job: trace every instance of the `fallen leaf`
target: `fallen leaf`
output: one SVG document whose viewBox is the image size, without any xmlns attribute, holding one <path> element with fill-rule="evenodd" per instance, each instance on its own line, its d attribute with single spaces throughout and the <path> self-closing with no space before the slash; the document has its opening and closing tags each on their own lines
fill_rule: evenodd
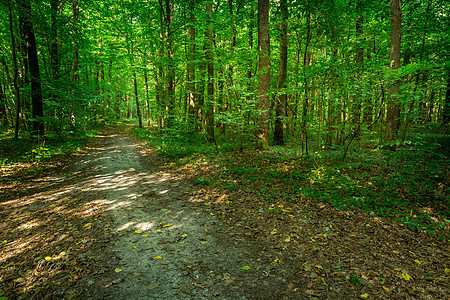
<svg viewBox="0 0 450 300">
<path fill-rule="evenodd" d="M 420 266 L 421 264 L 419 260 L 416 259 L 414 260 L 416 264 Z"/>
<path fill-rule="evenodd" d="M 243 270 L 249 270 L 252 268 L 249 266 L 244 266 L 240 268 Z"/>
<path fill-rule="evenodd" d="M 148 235 L 150 234 L 144 234 L 141 236 L 146 237 L 150 236 Z"/>
<path fill-rule="evenodd" d="M 445 273 L 448 273 L 446 274 L 450 273 L 450 268 L 445 268 L 444 272 L 445 270 Z"/>
<path fill-rule="evenodd" d="M 150 291 L 153 290 L 159 286 L 159 283 L 155 282 L 156 283 L 151 283 L 153 284 L 148 285 L 147 289 Z"/>
<path fill-rule="evenodd" d="M 369 294 L 365 293 L 364 293 L 360 295 L 360 298 L 367 299 L 369 296 Z"/>
<path fill-rule="evenodd" d="M 291 240 L 292 239 L 288 236 L 285 240 L 285 242 L 290 242 Z"/>
<path fill-rule="evenodd" d="M 275 230 L 274 228 L 271 232 L 272 235 L 275 235 L 277 232 L 276 228 Z"/>
<path fill-rule="evenodd" d="M 305 293 L 312 296 L 321 297 L 321 294 L 318 292 L 311 290 L 306 290 Z"/>
<path fill-rule="evenodd" d="M 209 242 L 206 241 L 201 241 L 201 244 L 205 244 Z"/>
<path fill-rule="evenodd" d="M 48 256 L 46 257 L 45 258 L 46 261 L 51 261 L 52 259 L 53 258 Z"/>
<path fill-rule="evenodd" d="M 133 249 L 137 248 L 137 246 L 132 246 L 129 248 Z"/>
<path fill-rule="evenodd" d="M 157 257 L 153 257 L 156 259 L 162 259 L 162 256 L 155 256 Z"/>
<path fill-rule="evenodd" d="M 135 233 L 139 234 L 143 232 L 140 230 L 135 230 Z"/>
<path fill-rule="evenodd" d="M 398 254 L 399 254 L 399 251 L 395 251 L 394 249 L 393 253 Z"/>
<path fill-rule="evenodd" d="M 94 224 L 92 223 L 87 223 L 83 226 L 86 227 L 91 226 Z"/>
<path fill-rule="evenodd" d="M 173 225 L 171 224 L 165 224 L 167 225 L 163 225 L 163 227 L 169 227 Z"/>
<path fill-rule="evenodd" d="M 320 265 L 316 265 L 315 267 L 319 269 L 323 270 L 323 267 Z"/>
<path fill-rule="evenodd" d="M 402 273 L 402 277 L 406 280 L 409 281 L 407 280 L 412 280 L 413 278 L 409 275 L 406 273 Z"/>
<path fill-rule="evenodd" d="M 117 268 L 116 267 L 115 272 L 118 273 L 122 272 L 122 269 Z"/>
</svg>

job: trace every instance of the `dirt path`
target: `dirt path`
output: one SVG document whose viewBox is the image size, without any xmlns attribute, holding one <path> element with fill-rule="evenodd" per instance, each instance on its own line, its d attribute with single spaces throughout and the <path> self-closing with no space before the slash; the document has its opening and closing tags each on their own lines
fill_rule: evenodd
<svg viewBox="0 0 450 300">
<path fill-rule="evenodd" d="M 220 233 L 221 229 L 215 218 L 209 217 L 201 208 L 201 204 L 189 201 L 188 193 L 196 188 L 180 181 L 170 175 L 144 164 L 131 139 L 123 135 L 112 135 L 104 138 L 104 145 L 97 151 L 85 157 L 79 164 L 81 169 L 87 168 L 92 170 L 89 179 L 83 182 L 78 188 L 101 192 L 103 199 L 95 200 L 98 205 L 103 206 L 108 217 L 114 221 L 103 230 L 110 228 L 114 237 L 109 243 L 110 247 L 104 249 L 105 253 L 114 253 L 114 256 L 106 255 L 104 261 L 108 263 L 110 279 L 102 283 L 99 289 L 92 293 L 95 298 L 128 299 L 145 299 L 208 298 L 212 297 L 242 299 L 261 289 L 259 279 L 264 273 L 260 270 L 243 270 L 239 268 L 251 264 L 254 269 L 255 258 L 245 256 L 245 246 L 222 242 L 230 238 Z M 120 271 L 112 275 L 111 270 Z"/>
<path fill-rule="evenodd" d="M 0 248 L 0 296 L 10 299 L 254 299 L 286 299 L 287 282 L 255 255 L 255 249 L 247 243 L 245 238 L 236 238 L 208 208 L 196 192 L 200 188 L 161 170 L 155 162 L 154 155 L 118 128 L 99 136 L 84 156 L 80 157 L 59 174 L 51 174 L 14 183 L 3 184 L 1 192 L 0 229 L 2 233 Z"/>
</svg>

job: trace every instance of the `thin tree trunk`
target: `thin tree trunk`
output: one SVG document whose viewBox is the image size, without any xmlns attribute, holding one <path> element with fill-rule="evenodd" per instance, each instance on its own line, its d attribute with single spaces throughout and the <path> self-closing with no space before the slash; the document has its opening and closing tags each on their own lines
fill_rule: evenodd
<svg viewBox="0 0 450 300">
<path fill-rule="evenodd" d="M 151 115 L 150 110 L 151 110 L 150 106 L 149 93 L 148 76 L 148 72 L 146 67 L 144 70 L 144 77 L 145 89 L 146 101 L 146 105 L 147 115 L 146 113 L 147 125 L 150 126 L 151 124 Z"/>
<path fill-rule="evenodd" d="M 309 94 L 308 79 L 306 75 L 306 70 L 309 65 L 308 53 L 308 49 L 310 41 L 311 23 L 311 14 L 309 6 L 307 12 L 307 32 L 305 50 L 303 59 L 304 69 L 304 99 L 303 103 L 302 122 L 302 151 L 308 155 L 308 133 L 307 126 L 308 124 L 307 119 L 309 107 Z"/>
<path fill-rule="evenodd" d="M 79 80 L 79 73 L 78 75 L 79 67 L 79 61 L 78 38 L 78 24 L 79 12 L 80 0 L 72 0 L 73 22 L 74 20 L 73 33 L 74 38 L 73 45 L 73 59 L 71 79 L 74 84 L 77 84 Z M 75 104 L 76 103 L 72 102 L 70 113 L 70 122 L 72 127 L 75 127 L 76 123 Z"/>
<path fill-rule="evenodd" d="M 172 34 L 171 30 L 172 16 L 170 0 L 165 0 L 165 35 L 166 43 L 167 63 L 166 67 L 167 71 L 167 86 L 168 108 L 168 114 L 167 127 L 171 128 L 174 124 L 175 116 L 175 100 L 174 96 L 175 92 L 175 76 L 173 56 L 172 47 Z"/>
<path fill-rule="evenodd" d="M 443 112 L 443 116 L 442 123 L 445 124 L 449 124 L 450 122 L 450 64 L 447 63 L 446 67 L 447 71 L 447 79 L 446 94 L 444 102 Z M 448 60 L 448 55 L 447 57 L 447 62 Z"/>
<path fill-rule="evenodd" d="M 269 145 L 268 141 L 269 135 L 269 111 L 270 99 L 269 95 L 270 83 L 270 48 L 269 25 L 269 0 L 258 0 L 258 49 L 259 59 L 258 82 L 258 115 L 257 120 L 258 128 L 257 132 L 258 142 L 258 149 L 268 149 Z"/>
<path fill-rule="evenodd" d="M 18 70 L 16 54 L 15 41 L 13 27 L 12 12 L 11 3 L 9 6 L 9 26 L 11 38 L 11 44 L 12 54 L 14 73 L 13 78 L 13 82 L 16 100 L 16 105 L 15 124 L 14 139 L 18 139 L 19 128 L 20 118 L 21 101 L 20 100 L 20 92 L 18 82 Z"/>
<path fill-rule="evenodd" d="M 285 90 L 287 87 L 286 79 L 287 81 L 287 67 L 288 45 L 287 29 L 288 25 L 288 13 L 287 0 L 281 0 L 280 3 L 281 13 L 280 36 L 280 53 L 279 60 L 278 83 L 278 97 L 275 107 L 275 116 L 274 139 L 274 144 L 281 145 L 285 143 L 284 139 L 283 124 L 283 119 L 285 116 L 285 110 L 287 95 Z"/>
<path fill-rule="evenodd" d="M 206 127 L 207 139 L 210 143 L 214 142 L 214 84 L 214 65 L 213 44 L 213 30 L 211 21 L 212 15 L 212 3 L 208 2 L 206 5 L 207 20 L 208 26 L 206 34 L 206 46 L 207 66 L 207 91 L 206 114 Z"/>
<path fill-rule="evenodd" d="M 191 8 L 190 16 L 189 39 L 189 48 L 187 60 L 187 80 L 188 102 L 189 107 L 188 110 L 188 121 L 190 125 L 192 130 L 196 130 L 195 121 L 197 117 L 196 110 L 196 104 L 195 81 L 196 76 L 195 69 L 195 61 L 194 59 L 196 50 L 195 39 L 195 28 L 194 24 L 195 22 L 195 18 L 193 13 L 194 5 L 192 0 L 190 3 L 190 10 Z"/>
<path fill-rule="evenodd" d="M 386 125 L 386 132 L 385 141 L 395 141 L 397 138 L 400 125 L 400 105 L 397 98 L 400 94 L 400 81 L 396 78 L 394 78 L 390 88 L 387 108 Z M 396 70 L 400 67 L 401 41 L 401 9 L 400 0 L 391 0 L 391 38 L 390 61 L 390 68 L 395 77 Z"/>
</svg>

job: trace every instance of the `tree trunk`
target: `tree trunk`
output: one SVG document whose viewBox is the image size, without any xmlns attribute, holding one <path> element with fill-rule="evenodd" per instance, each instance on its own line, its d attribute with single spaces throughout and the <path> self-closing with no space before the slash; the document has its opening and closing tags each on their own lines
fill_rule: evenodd
<svg viewBox="0 0 450 300">
<path fill-rule="evenodd" d="M 79 68 L 79 61 L 78 38 L 78 26 L 79 10 L 80 0 L 72 0 L 73 22 L 74 20 L 73 33 L 74 38 L 73 45 L 73 59 L 71 79 L 74 84 L 78 84 L 79 76 L 78 72 Z M 70 122 L 72 127 L 76 126 L 75 103 L 73 102 L 71 106 L 70 117 Z"/>
<path fill-rule="evenodd" d="M 364 48 L 362 46 L 363 41 L 362 37 L 363 33 L 363 24 L 364 18 L 361 11 L 360 3 L 357 1 L 356 8 L 357 17 L 356 20 L 356 38 L 358 45 L 355 57 L 356 69 L 355 82 L 356 86 L 355 91 L 355 95 L 351 98 L 353 106 L 353 114 L 352 123 L 354 132 L 354 136 L 359 134 L 359 128 L 361 120 L 361 112 L 362 104 L 361 93 L 358 85 L 361 80 L 363 63 L 364 52 Z"/>
<path fill-rule="evenodd" d="M 286 81 L 287 77 L 287 67 L 288 45 L 287 29 L 288 25 L 288 13 L 287 0 L 281 0 L 280 3 L 281 13 L 280 36 L 280 53 L 279 60 L 278 83 L 278 97 L 275 107 L 275 116 L 274 139 L 274 144 L 281 145 L 285 143 L 284 139 L 283 128 L 283 119 L 285 116 L 285 110 L 287 95 L 285 90 L 287 87 Z"/>
<path fill-rule="evenodd" d="M 151 124 L 151 116 L 150 109 L 151 111 L 150 105 L 149 94 L 148 75 L 148 73 L 147 66 L 144 70 L 144 79 L 145 87 L 146 103 L 147 115 L 146 113 L 147 125 L 150 126 Z"/>
<path fill-rule="evenodd" d="M 393 73 L 393 76 L 396 76 L 396 71 L 400 66 L 401 42 L 401 11 L 400 0 L 391 0 L 391 38 L 390 61 L 390 68 Z M 397 98 L 400 94 L 400 82 L 396 77 L 392 81 L 388 100 L 386 122 L 386 132 L 385 141 L 395 141 L 397 138 L 400 125 L 400 105 Z"/>
<path fill-rule="evenodd" d="M 447 80 L 446 93 L 444 102 L 443 113 L 443 118 L 442 123 L 445 124 L 449 124 L 450 122 L 450 64 L 448 61 L 448 55 L 447 57 L 447 61 L 446 65 L 447 73 Z"/>
<path fill-rule="evenodd" d="M 195 22 L 195 18 L 193 12 L 194 8 L 192 0 L 190 3 L 190 10 L 191 8 L 190 16 L 189 39 L 189 48 L 187 60 L 187 80 L 188 102 L 189 107 L 188 110 L 188 121 L 192 130 L 196 130 L 195 121 L 197 117 L 196 110 L 196 104 L 195 81 L 196 76 L 195 71 L 195 54 L 196 50 L 195 39 L 195 28 L 194 24 Z"/>
<path fill-rule="evenodd" d="M 206 45 L 207 67 L 207 91 L 206 114 L 206 127 L 207 139 L 210 143 L 214 142 L 214 78 L 214 65 L 213 44 L 213 30 L 211 21 L 212 17 L 212 3 L 208 2 L 206 5 L 207 20 L 208 26 L 206 34 Z"/>
<path fill-rule="evenodd" d="M 136 70 L 134 69 L 133 72 L 133 77 L 134 91 L 136 107 L 138 120 L 139 124 L 139 128 L 143 128 L 141 111 L 140 106 L 138 95 L 137 79 Z M 134 68 L 134 65 L 133 67 Z"/>
<path fill-rule="evenodd" d="M 12 59 L 13 61 L 14 70 L 13 81 L 14 89 L 16 100 L 15 124 L 14 139 L 18 139 L 19 128 L 20 118 L 20 110 L 21 108 L 20 103 L 21 105 L 20 98 L 20 92 L 18 82 L 18 70 L 16 54 L 15 41 L 13 27 L 12 12 L 11 3 L 9 6 L 9 26 L 11 38 Z"/>
<path fill-rule="evenodd" d="M 269 0 L 258 0 L 258 49 L 259 59 L 258 82 L 258 102 L 257 109 L 258 107 L 257 126 L 258 124 L 257 136 L 259 140 L 258 145 L 258 149 L 268 149 L 269 145 L 268 141 L 269 133 L 269 111 L 268 111 L 270 103 L 269 91 L 270 87 L 270 49 L 269 26 Z"/>
<path fill-rule="evenodd" d="M 41 83 L 38 56 L 35 36 L 33 29 L 33 24 L 31 18 L 31 5 L 30 0 L 22 0 L 21 3 L 22 24 L 23 32 L 26 44 L 30 76 L 31 86 L 32 117 L 32 136 L 43 136 L 44 134 L 43 109 L 43 103 Z"/>
<path fill-rule="evenodd" d="M 168 108 L 168 114 L 167 127 L 171 128 L 174 124 L 175 114 L 175 100 L 174 96 L 175 92 L 175 75 L 173 58 L 172 47 L 172 37 L 171 26 L 172 20 L 170 0 L 165 0 L 165 33 L 166 43 L 167 65 L 166 67 L 167 71 L 167 86 Z"/>
<path fill-rule="evenodd" d="M 308 155 L 308 132 L 307 128 L 308 122 L 307 118 L 308 114 L 309 106 L 309 94 L 308 79 L 306 75 L 306 69 L 308 68 L 310 60 L 309 57 L 308 50 L 310 42 L 311 24 L 311 14 L 309 6 L 307 9 L 307 32 L 305 50 L 303 59 L 304 69 L 303 67 L 304 83 L 304 99 L 303 103 L 302 122 L 302 151 Z"/>
</svg>

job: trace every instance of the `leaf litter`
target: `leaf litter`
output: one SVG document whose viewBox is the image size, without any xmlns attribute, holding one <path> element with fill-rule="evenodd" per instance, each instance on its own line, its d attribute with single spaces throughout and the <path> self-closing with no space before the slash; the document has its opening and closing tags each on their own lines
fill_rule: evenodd
<svg viewBox="0 0 450 300">
<path fill-rule="evenodd" d="M 367 216 L 358 211 L 338 211 L 326 204 L 301 199 L 288 203 L 269 204 L 253 189 L 224 190 L 216 187 L 187 190 L 179 199 L 199 203 L 205 215 L 197 218 L 215 223 L 209 227 L 216 229 L 203 232 L 208 239 L 199 239 L 194 234 L 176 231 L 175 227 L 161 216 L 148 216 L 141 219 L 147 222 L 160 218 L 160 225 L 145 235 L 157 234 L 161 248 L 173 243 L 181 247 L 196 240 L 202 242 L 215 241 L 243 252 L 232 258 L 235 273 L 229 269 L 225 272 L 197 260 L 178 268 L 180 278 L 189 278 L 190 284 L 178 284 L 171 287 L 173 297 L 220 295 L 231 295 L 239 288 L 255 292 L 250 286 L 260 286 L 257 292 L 261 297 L 271 295 L 276 299 L 306 296 L 334 299 L 365 298 L 374 299 L 408 298 L 442 298 L 449 288 L 448 241 L 411 232 L 388 220 L 380 220 L 374 215 Z M 47 175 L 48 181 L 38 181 L 36 177 L 28 177 L 19 185 L 12 182 L 2 182 L 0 215 L 2 230 L 1 258 L 0 262 L 2 290 L 0 296 L 20 299 L 58 297 L 76 299 L 97 285 L 107 289 L 120 286 L 125 277 L 114 277 L 125 273 L 126 266 L 113 265 L 117 260 L 110 257 L 110 265 L 98 253 L 109 254 L 115 240 L 129 237 L 128 231 L 140 237 L 141 229 L 130 228 L 118 234 L 111 229 L 113 222 L 98 203 L 92 203 L 92 199 L 107 198 L 107 194 L 100 191 L 76 189 L 77 184 L 89 178 L 96 170 L 88 168 L 72 172 L 70 166 L 62 164 L 60 170 L 53 170 Z M 176 178 L 205 178 L 215 176 L 219 169 L 209 166 L 192 169 L 160 164 Z M 154 253 L 150 245 L 140 253 L 150 252 L 157 261 L 168 255 L 160 268 L 167 267 L 177 251 L 165 247 L 165 255 Z M 154 279 L 146 284 L 147 290 L 156 293 L 163 287 Z M 104 146 L 98 140 L 89 151 L 94 151 Z M 211 251 L 211 257 L 223 257 L 223 253 Z M 155 164 L 156 159 L 150 157 L 149 164 Z M 210 283 L 222 288 L 213 290 Z M 171 209 L 159 209 L 163 213 L 168 213 Z M 242 243 L 250 246 L 246 248 L 239 248 Z M 139 245 L 128 251 L 137 251 Z M 255 282 L 248 283 L 247 278 Z"/>
</svg>

